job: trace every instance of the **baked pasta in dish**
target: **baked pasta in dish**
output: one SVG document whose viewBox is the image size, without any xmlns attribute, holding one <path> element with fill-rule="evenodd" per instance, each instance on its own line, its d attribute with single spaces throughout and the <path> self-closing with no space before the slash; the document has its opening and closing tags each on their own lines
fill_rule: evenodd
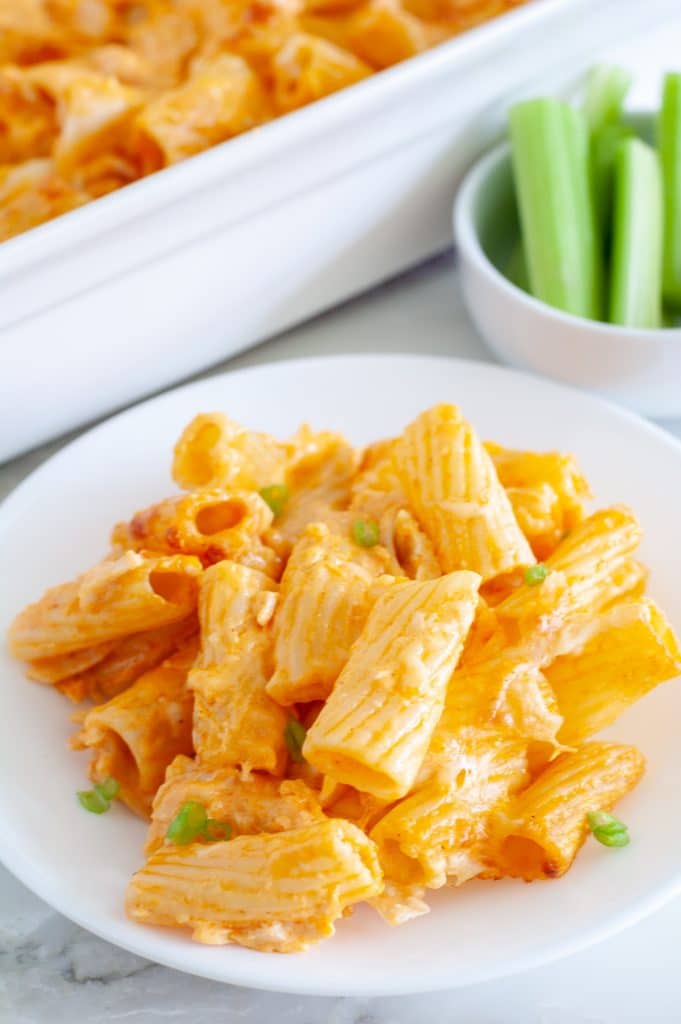
<svg viewBox="0 0 681 1024">
<path fill-rule="evenodd" d="M 0 0 L 0 242 L 116 189 L 350 85 L 528 0 Z"/>
</svg>

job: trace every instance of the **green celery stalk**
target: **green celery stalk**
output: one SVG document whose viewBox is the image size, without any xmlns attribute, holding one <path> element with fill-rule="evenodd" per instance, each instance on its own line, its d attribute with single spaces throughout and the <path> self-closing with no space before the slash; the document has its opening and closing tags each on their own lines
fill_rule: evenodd
<svg viewBox="0 0 681 1024">
<path fill-rule="evenodd" d="M 658 138 L 664 185 L 664 246 L 663 269 L 663 292 L 665 300 L 672 306 L 681 306 L 681 73 L 670 73 L 665 76 L 662 105 L 658 127 Z"/>
<path fill-rule="evenodd" d="M 615 157 L 612 271 L 610 305 L 610 322 L 617 324 L 641 328 L 659 328 L 662 321 L 663 190 L 661 169 L 657 152 L 640 140 L 633 138 L 622 141 Z"/>
<path fill-rule="evenodd" d="M 597 226 L 605 251 L 611 238 L 615 157 L 620 145 L 625 139 L 633 137 L 633 131 L 623 124 L 609 123 L 591 136 L 591 173 L 593 201 Z"/>
<path fill-rule="evenodd" d="M 599 65 L 591 71 L 587 83 L 583 109 L 591 133 L 599 132 L 609 125 L 617 123 L 621 120 L 623 104 L 632 84 L 632 76 L 626 69 L 615 65 Z"/>
<path fill-rule="evenodd" d="M 608 246 L 611 233 L 613 185 L 615 155 L 621 141 L 634 133 L 622 122 L 623 105 L 632 83 L 632 75 L 625 69 L 616 65 L 599 65 L 591 71 L 587 83 L 583 109 L 590 130 L 591 162 L 591 183 L 597 230 L 600 236 L 604 253 Z"/>
<path fill-rule="evenodd" d="M 590 187 L 588 129 L 584 115 L 566 104 L 546 97 L 516 104 L 510 111 L 510 130 L 513 170 L 531 291 L 536 298 L 574 315 L 597 319 L 602 315 L 602 254 L 596 234 L 592 192 Z"/>
<path fill-rule="evenodd" d="M 506 278 L 519 288 L 530 293 L 529 275 L 527 267 L 527 263 L 522 239 L 518 239 L 513 246 L 509 255 L 506 270 Z"/>
</svg>

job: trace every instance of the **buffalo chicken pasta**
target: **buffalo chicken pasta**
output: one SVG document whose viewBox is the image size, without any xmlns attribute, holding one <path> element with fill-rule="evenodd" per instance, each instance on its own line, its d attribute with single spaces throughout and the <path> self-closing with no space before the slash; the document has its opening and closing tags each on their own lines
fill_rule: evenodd
<svg viewBox="0 0 681 1024">
<path fill-rule="evenodd" d="M 124 901 L 128 915 L 139 924 L 188 928 L 197 941 L 281 952 L 300 951 L 333 934 L 336 922 L 364 901 L 392 925 L 428 911 L 428 892 L 475 878 L 555 879 L 567 872 L 589 834 L 608 847 L 626 846 L 630 833 L 612 811 L 645 772 L 644 756 L 633 746 L 602 740 L 597 734 L 646 693 L 681 671 L 681 650 L 663 611 L 645 594 L 646 572 L 636 556 L 642 533 L 634 512 L 620 505 L 588 513 L 589 487 L 571 455 L 522 451 L 482 442 L 459 408 L 442 404 L 423 412 L 399 435 L 358 450 L 339 434 L 303 427 L 286 441 L 240 426 L 220 412 L 197 415 L 177 441 L 171 471 L 180 490 L 115 525 L 101 563 L 50 590 L 16 617 L 9 631 L 9 645 L 31 679 L 82 703 L 72 747 L 90 752 L 93 789 L 77 794 L 84 809 L 101 815 L 117 800 L 148 822 L 147 841 Z M 313 5 L 318 20 L 331 18 L 324 4 Z"/>
<path fill-rule="evenodd" d="M 353 84 L 528 1 L 524 0 L 0 0 L 0 242 L 180 161 Z"/>
</svg>

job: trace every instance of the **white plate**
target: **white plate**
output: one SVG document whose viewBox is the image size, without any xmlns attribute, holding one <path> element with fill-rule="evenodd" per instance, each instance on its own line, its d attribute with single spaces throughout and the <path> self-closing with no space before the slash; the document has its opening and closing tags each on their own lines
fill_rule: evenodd
<svg viewBox="0 0 681 1024">
<path fill-rule="evenodd" d="M 681 889 L 681 817 L 679 813 L 681 690 L 672 683 L 660 688 L 622 717 L 611 735 L 639 744 L 648 757 L 649 773 L 621 809 L 634 838 L 631 847 L 615 852 L 590 841 L 564 879 L 527 886 L 519 882 L 477 883 L 435 894 L 431 914 L 393 930 L 367 907 L 340 923 L 335 938 L 302 955 L 284 956 L 193 944 L 183 933 L 141 927 L 126 920 L 122 907 L 127 878 L 140 865 L 144 826 L 119 806 L 102 818 L 85 814 L 73 796 L 83 784 L 86 757 L 68 752 L 69 706 L 50 689 L 24 681 L 20 667 L 3 652 L 0 730 L 0 858 L 16 876 L 59 911 L 109 941 L 174 968 L 231 983 L 296 993 L 377 995 L 450 988 L 514 972 L 563 956 L 618 930 L 656 908 Z M 172 444 L 187 421 L 200 410 L 224 409 L 248 425 L 286 436 L 303 420 L 344 431 L 358 444 L 394 433 L 423 408 L 439 400 L 458 401 L 482 435 L 510 445 L 575 451 L 602 504 L 621 501 L 634 505 L 646 529 L 643 557 L 652 568 L 652 593 L 681 628 L 678 527 L 681 510 L 681 444 L 630 414 L 580 393 L 513 371 L 451 359 L 351 356 L 273 364 L 202 381 L 148 402 L 101 425 L 65 449 L 34 473 L 0 509 L 0 627 L 4 628 L 16 611 L 48 586 L 73 575 L 105 553 L 110 524 L 171 490 L 169 471 Z"/>
</svg>

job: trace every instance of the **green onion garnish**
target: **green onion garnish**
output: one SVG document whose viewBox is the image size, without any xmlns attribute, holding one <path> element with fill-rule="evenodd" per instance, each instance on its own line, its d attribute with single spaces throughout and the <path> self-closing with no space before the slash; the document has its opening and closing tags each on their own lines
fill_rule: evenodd
<svg viewBox="0 0 681 1024">
<path fill-rule="evenodd" d="M 115 778 L 109 777 L 100 783 L 96 783 L 93 788 L 99 795 L 111 802 L 118 794 L 120 789 L 120 784 Z"/>
<path fill-rule="evenodd" d="M 367 548 L 375 546 L 379 540 L 379 526 L 377 522 L 373 520 L 354 520 L 351 530 L 353 539 L 359 546 Z"/>
<path fill-rule="evenodd" d="M 166 838 L 177 845 L 186 845 L 200 838 L 210 842 L 230 839 L 232 833 L 231 826 L 227 823 L 208 818 L 205 807 L 201 803 L 194 801 L 184 802 L 168 827 L 166 833 Z"/>
<path fill-rule="evenodd" d="M 630 838 L 627 826 L 621 821 L 609 813 L 597 811 L 587 813 L 587 823 L 595 839 L 605 846 L 612 847 L 624 847 L 630 843 Z"/>
<path fill-rule="evenodd" d="M 306 730 L 302 723 L 296 719 L 290 717 L 284 731 L 284 738 L 291 757 L 296 763 L 305 763 L 305 758 L 302 752 L 303 745 L 306 738 Z"/>
<path fill-rule="evenodd" d="M 289 497 L 289 491 L 285 484 L 274 484 L 262 488 L 259 492 L 260 495 L 269 506 L 275 517 L 279 516 L 283 511 Z"/>
<path fill-rule="evenodd" d="M 116 779 L 109 777 L 101 782 L 95 784 L 92 790 L 86 791 L 77 791 L 77 797 L 82 807 L 92 813 L 98 814 L 102 814 L 106 812 L 110 809 L 111 802 L 117 795 L 121 786 Z"/>
<path fill-rule="evenodd" d="M 229 840 L 232 835 L 232 829 L 230 824 L 226 822 L 222 822 L 208 817 L 206 827 L 201 836 L 210 841 Z"/>
<path fill-rule="evenodd" d="M 549 570 L 547 568 L 543 563 L 538 563 L 530 567 L 524 572 L 524 581 L 527 586 L 536 586 L 542 583 L 548 575 Z"/>
</svg>

